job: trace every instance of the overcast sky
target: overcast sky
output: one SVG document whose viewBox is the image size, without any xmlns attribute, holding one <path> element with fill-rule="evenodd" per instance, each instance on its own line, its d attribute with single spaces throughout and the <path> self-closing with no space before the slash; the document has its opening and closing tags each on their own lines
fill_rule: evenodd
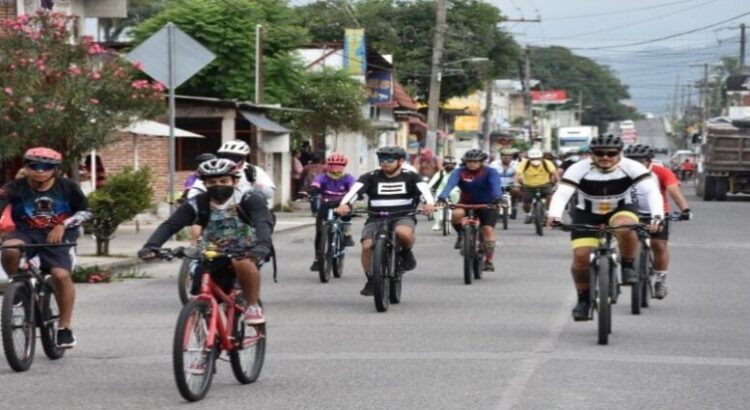
<svg viewBox="0 0 750 410">
<path fill-rule="evenodd" d="M 633 98 L 642 111 L 665 112 L 667 104 L 671 102 L 679 75 L 680 87 L 702 76 L 702 68 L 689 65 L 716 62 L 724 55 L 739 56 L 739 23 L 750 24 L 750 15 L 689 34 L 665 40 L 650 42 L 652 40 L 712 25 L 745 13 L 750 13 L 750 0 L 632 0 L 625 2 L 621 0 L 489 0 L 510 19 L 541 19 L 542 23 L 506 23 L 505 28 L 513 34 L 518 43 L 541 46 L 550 45 L 561 45 L 615 68 L 621 79 L 629 86 Z M 639 42 L 649 43 L 625 47 L 619 46 Z M 613 47 L 595 50 L 600 47 Z M 656 51 L 665 48 L 673 49 Z"/>
</svg>

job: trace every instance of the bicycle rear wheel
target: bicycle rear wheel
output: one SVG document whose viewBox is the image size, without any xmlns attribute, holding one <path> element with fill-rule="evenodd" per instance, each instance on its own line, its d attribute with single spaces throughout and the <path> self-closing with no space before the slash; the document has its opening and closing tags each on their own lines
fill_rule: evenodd
<svg viewBox="0 0 750 410">
<path fill-rule="evenodd" d="M 55 287 L 53 279 L 50 275 L 45 278 L 44 291 L 41 302 L 41 310 L 39 316 L 39 322 L 40 336 L 43 349 L 48 358 L 55 360 L 63 357 L 65 350 L 58 347 L 56 343 L 56 334 L 58 329 L 59 309 L 56 300 L 54 296 L 55 292 Z"/>
<path fill-rule="evenodd" d="M 385 239 L 377 238 L 375 244 L 372 257 L 372 269 L 371 273 L 374 289 L 374 304 L 378 312 L 384 312 L 388 310 L 390 299 L 390 279 L 388 274 L 389 264 L 389 257 Z"/>
<path fill-rule="evenodd" d="M 30 288 L 27 283 L 19 281 L 11 283 L 5 290 L 0 318 L 0 322 L 3 346 L 6 358 L 11 368 L 18 372 L 28 370 L 33 362 L 35 349 L 35 334 L 36 328 L 34 318 L 34 310 L 32 306 L 32 297 Z"/>
<path fill-rule="evenodd" d="M 229 354 L 232 370 L 235 377 L 241 384 L 247 384 L 255 382 L 260 374 L 264 363 L 267 333 L 265 324 L 255 325 L 248 325 L 244 323 L 244 315 L 236 311 L 235 316 L 235 348 Z M 243 303 L 244 297 L 238 296 L 238 304 Z"/>
<path fill-rule="evenodd" d="M 470 285 L 474 276 L 475 261 L 476 243 L 476 229 L 471 225 L 468 224 L 464 226 L 463 237 L 463 259 L 464 281 L 466 285 Z"/>
<path fill-rule="evenodd" d="M 210 313 L 208 304 L 203 301 L 191 300 L 183 308 L 178 318 L 173 343 L 173 367 L 176 383 L 179 391 L 183 398 L 190 401 L 198 401 L 205 397 L 210 387 L 213 376 L 217 353 L 214 346 L 207 346 Z"/>
<path fill-rule="evenodd" d="M 330 257 L 328 250 L 329 250 L 330 226 L 328 225 L 323 225 L 321 232 L 318 253 L 318 259 L 319 263 L 318 266 L 319 278 L 322 283 L 328 283 L 331 276 Z"/>
<path fill-rule="evenodd" d="M 608 258 L 604 256 L 599 256 L 596 260 L 595 268 L 597 272 L 595 276 L 597 283 L 597 297 L 598 319 L 598 343 L 602 345 L 608 344 L 608 340 L 611 329 L 611 315 L 609 274 L 610 266 Z"/>
</svg>

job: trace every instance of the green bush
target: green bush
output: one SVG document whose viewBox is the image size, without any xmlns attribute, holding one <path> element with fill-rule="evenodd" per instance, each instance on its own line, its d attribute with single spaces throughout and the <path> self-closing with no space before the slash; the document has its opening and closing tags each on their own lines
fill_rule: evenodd
<svg viewBox="0 0 750 410">
<path fill-rule="evenodd" d="M 107 179 L 107 184 L 88 195 L 89 205 L 94 218 L 87 224 L 96 237 L 97 247 L 97 255 L 109 255 L 109 243 L 118 227 L 121 223 L 133 219 L 137 214 L 146 210 L 152 206 L 153 198 L 152 182 L 153 178 L 151 171 L 147 166 L 136 170 L 127 167 L 121 172 Z"/>
</svg>

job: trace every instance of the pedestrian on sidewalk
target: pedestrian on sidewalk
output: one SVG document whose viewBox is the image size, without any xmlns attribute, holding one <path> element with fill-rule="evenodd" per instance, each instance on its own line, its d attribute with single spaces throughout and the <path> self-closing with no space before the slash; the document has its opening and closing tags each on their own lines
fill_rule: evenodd
<svg viewBox="0 0 750 410">
<path fill-rule="evenodd" d="M 303 178 L 304 167 L 300 159 L 301 157 L 301 150 L 292 150 L 292 199 L 295 200 L 299 197 L 299 193 L 303 187 Z"/>
</svg>

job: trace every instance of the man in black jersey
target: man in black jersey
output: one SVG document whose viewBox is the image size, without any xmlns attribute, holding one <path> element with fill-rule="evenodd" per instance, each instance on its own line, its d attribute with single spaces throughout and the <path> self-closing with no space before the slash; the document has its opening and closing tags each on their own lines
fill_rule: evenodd
<svg viewBox="0 0 750 410">
<path fill-rule="evenodd" d="M 402 172 L 402 166 L 406 157 L 406 153 L 401 147 L 383 147 L 376 151 L 381 168 L 362 175 L 343 198 L 339 207 L 335 208 L 338 215 L 348 214 L 351 210 L 351 203 L 360 195 L 365 193 L 368 197 L 368 210 L 373 212 L 396 213 L 414 211 L 422 196 L 426 203 L 424 211 L 430 215 L 434 209 L 434 199 L 427 183 L 422 181 L 421 175 L 411 172 Z M 415 233 L 416 219 L 412 216 L 405 216 L 396 220 L 394 224 L 396 237 L 401 248 L 401 252 L 399 256 L 402 268 L 406 271 L 412 270 L 417 266 L 412 250 L 415 240 Z M 369 271 L 371 264 L 372 247 L 373 239 L 377 231 L 377 216 L 371 215 L 365 224 L 362 234 L 361 242 L 362 250 L 361 262 L 367 278 L 367 282 L 360 293 L 365 296 L 373 295 L 373 286 Z"/>
</svg>

